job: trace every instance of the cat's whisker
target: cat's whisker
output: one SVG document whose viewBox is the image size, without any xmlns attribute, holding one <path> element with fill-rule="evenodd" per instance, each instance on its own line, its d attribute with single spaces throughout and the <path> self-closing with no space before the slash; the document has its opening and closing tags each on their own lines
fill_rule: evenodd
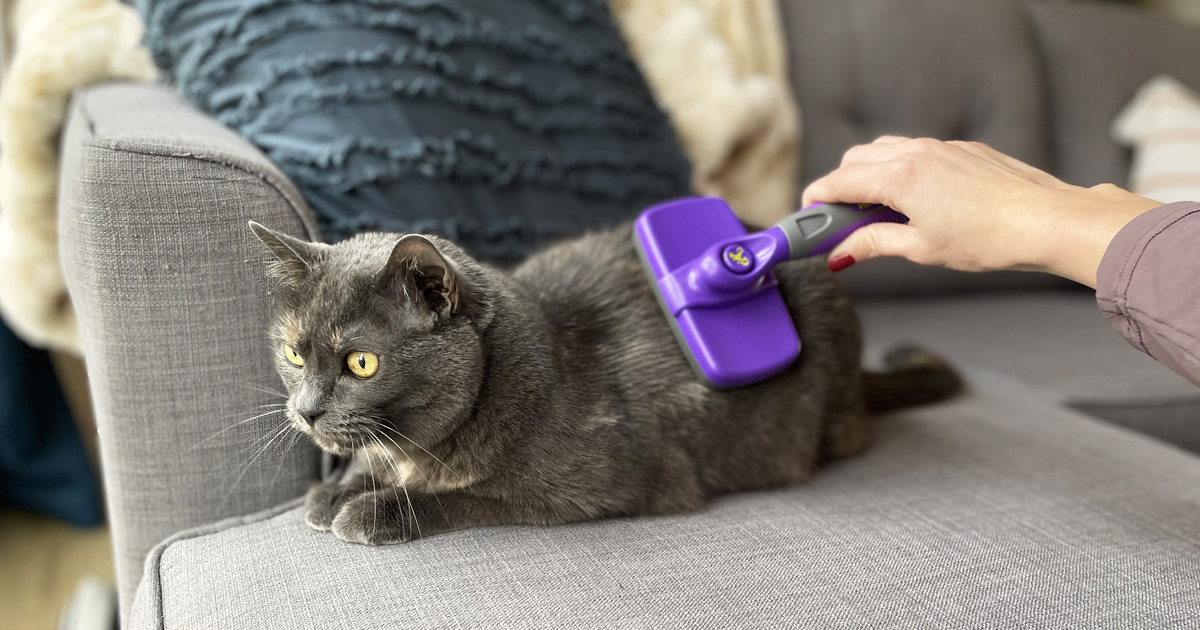
<svg viewBox="0 0 1200 630">
<path fill-rule="evenodd" d="M 419 521 L 416 515 L 415 509 L 409 496 L 406 482 L 401 484 L 401 486 L 404 491 L 410 514 L 414 525 L 418 533 L 418 537 L 423 538 L 423 533 L 419 524 Z"/>
<path fill-rule="evenodd" d="M 395 429 L 390 429 L 402 438 L 408 441 L 427 454 L 441 465 L 447 468 L 451 473 L 458 474 L 455 470 L 429 451 L 416 442 L 399 431 Z"/>
<path fill-rule="evenodd" d="M 284 411 L 283 409 L 276 409 L 261 413 L 240 421 L 217 431 L 202 440 L 191 447 L 193 450 L 201 446 L 210 440 L 230 430 L 234 429 L 252 421 L 276 413 L 280 413 Z"/>
<path fill-rule="evenodd" d="M 287 399 L 288 395 L 272 389 L 262 387 L 248 383 L 240 383 L 239 386 L 258 392 L 275 396 L 279 398 Z"/>
<path fill-rule="evenodd" d="M 423 537 L 415 511 L 407 487 L 407 479 L 400 475 L 397 469 L 397 480 L 405 496 L 408 509 L 414 526 L 415 526 L 419 536 Z M 387 454 L 387 449 L 374 433 L 368 429 L 367 433 L 372 436 L 383 451 Z M 405 453 L 405 458 L 409 457 Z"/>
<path fill-rule="evenodd" d="M 258 450 L 247 465 L 247 469 L 255 460 L 265 454 L 274 442 L 286 432 L 290 427 L 285 423 L 270 434 L 265 434 L 254 441 L 251 445 L 251 447 L 269 436 L 269 438 Z M 242 475 L 247 471 L 244 469 Z"/>
<path fill-rule="evenodd" d="M 280 456 L 278 465 L 269 482 L 269 488 L 274 489 L 274 485 L 290 450 L 295 446 L 302 434 L 297 431 L 293 431 L 291 439 L 286 446 Z"/>
<path fill-rule="evenodd" d="M 377 531 L 378 496 L 374 471 L 374 467 L 371 461 L 370 452 L 366 444 L 364 439 L 361 443 L 361 450 L 367 459 L 367 466 L 372 485 L 372 491 L 371 493 L 373 505 L 372 533 L 371 538 L 374 539 Z"/>
<path fill-rule="evenodd" d="M 239 418 L 244 414 L 241 411 L 217 418 L 217 422 L 220 424 L 224 424 L 229 421 Z M 264 409 L 268 409 L 268 411 L 281 410 L 286 407 L 286 403 L 272 403 L 272 405 L 278 405 L 278 407 L 273 407 L 269 409 L 264 405 L 257 406 L 253 409 L 256 413 L 260 412 Z"/>
<path fill-rule="evenodd" d="M 225 504 L 240 481 L 253 465 L 255 461 L 267 451 L 273 442 L 290 427 L 285 424 L 271 435 L 271 439 L 263 445 L 242 469 L 226 493 L 219 507 L 219 510 L 224 508 Z"/>
<path fill-rule="evenodd" d="M 407 481 L 401 478 L 400 484 L 405 496 L 407 505 L 413 524 L 416 528 L 420 537 L 423 537 L 419 523 L 416 517 L 415 509 L 413 507 L 410 495 L 407 489 Z M 411 534 L 411 528 L 409 533 Z"/>
<path fill-rule="evenodd" d="M 429 480 L 417 463 L 394 439 L 384 433 L 383 437 L 389 440 L 392 444 L 396 446 L 422 477 L 429 491 L 435 498 L 443 514 L 445 514 L 445 508 Z"/>
<path fill-rule="evenodd" d="M 398 467 L 392 455 L 375 433 L 367 429 L 367 433 L 372 437 L 379 446 L 384 456 L 392 466 L 394 472 L 406 498 L 406 503 L 414 525 L 415 525 L 419 535 L 423 537 L 415 511 L 407 489 L 407 481 L 405 477 L 400 474 Z M 405 452 L 405 456 L 415 467 L 416 465 Z M 400 452 L 404 453 L 403 448 Z"/>
<path fill-rule="evenodd" d="M 239 453 L 256 447 L 264 440 L 272 435 L 269 433 L 264 433 L 255 439 L 249 444 L 238 449 Z M 290 428 L 292 426 L 289 420 L 286 417 L 280 420 L 276 420 L 279 424 L 279 430 Z"/>
<path fill-rule="evenodd" d="M 398 465 L 392 455 L 380 440 L 376 434 L 369 429 L 365 430 L 369 436 L 379 445 L 385 459 L 390 466 L 397 479 L 402 478 Z"/>
<path fill-rule="evenodd" d="M 288 403 L 284 402 L 282 403 L 267 403 L 255 406 L 255 409 L 277 409 L 286 407 Z M 222 421 L 231 419 L 242 414 L 236 413 L 221 418 Z"/>
</svg>

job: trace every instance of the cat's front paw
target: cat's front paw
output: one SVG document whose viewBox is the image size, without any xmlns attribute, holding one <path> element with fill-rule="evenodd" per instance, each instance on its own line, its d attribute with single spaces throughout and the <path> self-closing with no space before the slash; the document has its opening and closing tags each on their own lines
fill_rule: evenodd
<svg viewBox="0 0 1200 630">
<path fill-rule="evenodd" d="M 373 545 L 382 545 L 404 543 L 414 538 L 406 502 L 394 494 L 383 492 L 368 492 L 344 503 L 332 523 L 331 528 L 335 536 L 344 541 L 358 544 Z"/>
<path fill-rule="evenodd" d="M 306 495 L 305 502 L 305 519 L 308 525 L 317 531 L 329 531 L 341 507 L 345 503 L 348 492 L 346 487 L 335 483 L 323 483 L 311 488 Z"/>
</svg>

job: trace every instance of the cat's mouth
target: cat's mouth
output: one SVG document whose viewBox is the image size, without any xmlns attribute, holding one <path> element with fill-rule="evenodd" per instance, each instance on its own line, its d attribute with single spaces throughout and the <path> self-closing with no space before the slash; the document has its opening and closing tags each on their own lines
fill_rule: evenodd
<svg viewBox="0 0 1200 630">
<path fill-rule="evenodd" d="M 321 449 L 334 455 L 345 457 L 352 456 L 360 445 L 359 441 L 354 439 L 350 436 L 342 433 L 334 433 L 315 429 L 300 421 L 294 417 L 290 417 L 292 427 L 296 430 L 309 437 Z"/>
</svg>

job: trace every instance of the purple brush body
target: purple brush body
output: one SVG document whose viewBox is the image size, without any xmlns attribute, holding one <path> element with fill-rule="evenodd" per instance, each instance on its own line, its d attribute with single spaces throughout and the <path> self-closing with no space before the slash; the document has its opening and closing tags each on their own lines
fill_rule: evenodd
<svg viewBox="0 0 1200 630">
<path fill-rule="evenodd" d="M 907 222 L 905 216 L 881 205 L 811 204 L 768 230 L 750 234 L 722 199 L 697 197 L 668 202 L 646 209 L 635 222 L 634 238 L 640 257 L 675 335 L 693 368 L 706 384 L 719 388 L 739 387 L 764 380 L 789 367 L 801 353 L 801 342 L 771 269 L 779 262 L 827 253 L 856 229 L 873 222 Z"/>
</svg>

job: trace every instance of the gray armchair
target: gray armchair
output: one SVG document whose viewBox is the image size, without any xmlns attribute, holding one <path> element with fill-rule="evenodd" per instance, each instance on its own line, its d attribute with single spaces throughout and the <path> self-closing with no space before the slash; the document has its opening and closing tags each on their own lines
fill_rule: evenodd
<svg viewBox="0 0 1200 630">
<path fill-rule="evenodd" d="M 63 141 L 60 229 L 65 272 L 80 319 L 97 418 L 125 625 L 132 628 L 463 627 L 1187 627 L 1200 621 L 1200 458 L 1200 396 L 1194 387 L 1131 348 L 1105 323 L 1090 294 L 1028 273 L 967 276 L 882 260 L 847 272 L 846 283 L 860 296 L 870 362 L 897 340 L 920 342 L 947 355 L 967 372 L 971 392 L 951 402 L 880 418 L 875 445 L 864 456 L 828 467 L 805 487 L 720 498 L 701 513 L 665 518 L 616 520 L 560 527 L 475 529 L 380 549 L 349 545 L 305 526 L 296 500 L 320 474 L 316 448 L 287 431 L 269 405 L 282 399 L 265 333 L 271 297 L 262 255 L 245 224 L 251 219 L 303 238 L 319 238 L 309 210 L 288 180 L 255 148 L 161 87 L 109 83 L 77 92 Z M 807 179 L 832 167 L 845 147 L 886 132 L 974 138 L 1061 173 L 1070 145 L 1099 143 L 1118 162 L 1129 157 L 1094 137 L 1105 129 L 1056 126 L 1058 99 L 1046 72 L 1069 72 L 1046 51 L 1078 50 L 1092 33 L 1126 24 L 1142 38 L 1176 41 L 1168 50 L 1199 52 L 1194 32 L 1114 6 L 947 0 L 785 0 L 794 82 L 805 116 Z M 1136 41 L 1119 42 L 1133 62 L 1111 70 L 1124 95 L 1097 84 L 1097 107 L 1115 107 L 1159 67 Z M 1068 166 L 1078 179 L 1092 176 L 1077 159 Z M 1107 159 L 1090 173 L 1109 180 Z M 1200 73 L 1177 77 L 1200 88 Z"/>
<path fill-rule="evenodd" d="M 125 612 L 150 548 L 175 531 L 268 507 L 300 495 L 318 474 L 319 458 L 313 446 L 302 443 L 281 456 L 283 435 L 268 447 L 264 438 L 283 425 L 277 413 L 238 423 L 265 412 L 281 391 L 264 333 L 270 308 L 269 284 L 261 270 L 266 258 L 246 225 L 252 219 L 304 238 L 318 239 L 317 227 L 303 200 L 283 175 L 260 153 L 233 132 L 186 105 L 170 89 L 131 84 L 110 84 L 80 91 L 74 98 L 63 141 L 60 229 L 64 267 L 73 300 L 83 323 L 81 328 L 98 427 L 117 570 Z"/>
</svg>

